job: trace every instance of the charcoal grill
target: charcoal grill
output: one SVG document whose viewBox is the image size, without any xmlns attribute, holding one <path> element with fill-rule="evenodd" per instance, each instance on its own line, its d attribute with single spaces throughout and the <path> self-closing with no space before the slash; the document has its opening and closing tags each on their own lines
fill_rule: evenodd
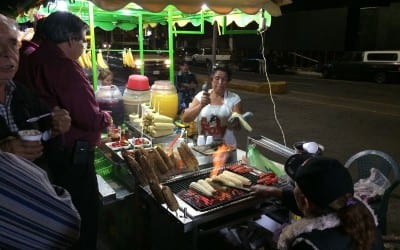
<svg viewBox="0 0 400 250">
<path fill-rule="evenodd" d="M 184 224 L 189 226 L 188 229 L 191 228 L 190 224 L 194 221 L 207 221 L 219 218 L 225 215 L 246 209 L 259 207 L 261 201 L 255 197 L 253 193 L 233 188 L 228 190 L 233 193 L 230 199 L 214 201 L 212 204 L 203 205 L 192 202 L 184 196 L 187 192 L 192 192 L 192 194 L 200 196 L 200 195 L 194 192 L 190 191 L 189 186 L 191 182 L 209 177 L 212 167 L 209 167 L 193 173 L 187 174 L 178 178 L 173 178 L 161 184 L 169 186 L 175 195 L 179 204 L 179 209 L 177 213 L 170 211 L 174 216 Z M 241 175 L 251 180 L 252 185 L 256 184 L 257 176 L 255 172 L 252 172 Z M 241 161 L 237 161 L 224 166 L 220 170 L 225 170 L 228 166 L 236 164 L 241 164 Z M 278 183 L 278 185 L 283 187 L 288 184 L 283 180 Z M 166 208 L 166 204 L 162 205 Z"/>
<path fill-rule="evenodd" d="M 139 194 L 146 206 L 152 230 L 149 234 L 154 244 L 154 249 L 196 249 L 199 236 L 215 231 L 219 229 L 241 223 L 248 220 L 252 220 L 263 214 L 272 214 L 283 209 L 280 204 L 273 199 L 267 200 L 261 200 L 257 198 L 250 192 L 245 192 L 234 199 L 205 208 L 199 208 L 190 204 L 179 197 L 179 192 L 188 189 L 190 182 L 203 178 L 208 177 L 212 169 L 209 165 L 206 166 L 202 165 L 199 171 L 182 175 L 172 177 L 161 184 L 171 187 L 179 204 L 179 209 L 176 211 L 169 210 L 165 204 L 160 205 L 151 194 L 149 187 L 140 187 Z M 286 222 L 287 218 L 279 215 L 273 219 L 277 225 Z M 251 173 L 243 175 L 249 178 L 255 185 L 257 176 Z M 289 184 L 286 180 L 281 180 L 277 185 L 286 188 Z M 242 162 L 238 161 L 230 164 L 237 164 Z M 271 228 L 275 225 L 266 225 Z M 241 158 L 237 155 L 236 159 Z"/>
<path fill-rule="evenodd" d="M 193 208 L 198 211 L 202 212 L 210 210 L 214 210 L 218 208 L 223 207 L 233 202 L 241 200 L 250 196 L 252 196 L 252 193 L 237 189 L 233 188 L 228 188 L 226 192 L 224 192 L 225 198 L 223 199 L 218 196 L 212 198 L 208 198 L 201 195 L 196 192 L 190 190 L 189 187 L 190 183 L 209 177 L 212 168 L 209 168 L 191 175 L 186 176 L 183 178 L 169 182 L 163 184 L 169 186 L 176 196 L 177 196 Z M 248 173 L 241 175 L 251 180 L 252 184 L 256 184 L 257 177 L 254 174 Z M 235 162 L 234 164 L 241 164 L 241 162 Z M 224 170 L 224 167 L 219 170 Z"/>
<path fill-rule="evenodd" d="M 233 226 L 248 220 L 252 220 L 266 213 L 270 214 L 283 209 L 274 200 L 268 201 L 258 199 L 252 192 L 240 190 L 233 190 L 234 194 L 231 199 L 216 202 L 210 205 L 204 206 L 200 206 L 196 203 L 192 203 L 182 195 L 186 192 L 195 192 L 190 190 L 189 186 L 191 182 L 209 177 L 212 167 L 208 168 L 204 168 L 196 172 L 184 175 L 168 180 L 162 184 L 170 187 L 176 198 L 180 208 L 176 211 L 172 211 L 168 209 L 166 204 L 159 205 L 152 196 L 148 186 L 140 188 L 145 191 L 144 197 L 148 206 L 146 211 L 151 211 L 148 218 L 151 218 L 151 227 L 154 231 L 149 234 L 157 236 L 154 239 L 155 249 L 168 246 L 167 249 L 197 249 L 199 236 L 206 235 L 210 232 L 214 232 L 222 228 Z M 251 180 L 252 184 L 256 184 L 258 178 L 255 171 L 241 175 Z M 285 218 L 277 216 L 273 219 L 276 225 L 283 223 Z M 288 185 L 283 179 L 278 186 Z M 228 165 L 221 169 L 221 171 L 225 169 Z M 240 164 L 240 162 L 232 163 L 233 164 Z"/>
</svg>

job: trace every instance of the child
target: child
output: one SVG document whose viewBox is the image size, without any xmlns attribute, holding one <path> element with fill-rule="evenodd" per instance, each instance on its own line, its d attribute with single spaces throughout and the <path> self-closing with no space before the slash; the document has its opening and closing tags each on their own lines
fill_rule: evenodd
<svg viewBox="0 0 400 250">
<path fill-rule="evenodd" d="M 112 72 L 108 69 L 101 69 L 100 68 L 98 77 L 99 83 L 99 87 L 104 86 L 111 86 L 113 83 L 113 77 L 114 77 Z"/>
</svg>

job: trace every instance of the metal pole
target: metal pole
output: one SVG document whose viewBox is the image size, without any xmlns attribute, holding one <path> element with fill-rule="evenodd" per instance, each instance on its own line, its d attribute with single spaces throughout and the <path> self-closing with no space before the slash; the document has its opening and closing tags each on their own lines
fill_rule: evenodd
<svg viewBox="0 0 400 250">
<path fill-rule="evenodd" d="M 212 64 L 210 70 L 209 68 L 210 72 L 208 73 L 211 73 L 212 69 L 216 62 L 216 56 L 217 40 L 218 28 L 218 24 L 219 23 L 215 22 L 213 24 L 213 31 L 212 48 Z"/>
<path fill-rule="evenodd" d="M 170 64 L 169 73 L 169 77 L 171 84 L 174 84 L 174 54 L 173 31 L 172 27 L 173 23 L 172 16 L 172 9 L 171 6 L 168 10 L 168 44 L 169 56 Z"/>
<path fill-rule="evenodd" d="M 140 71 L 141 75 L 144 75 L 144 49 L 143 42 L 144 44 L 143 27 L 143 17 L 141 13 L 139 16 L 138 34 L 140 36 L 138 37 L 139 41 L 139 55 L 141 63 L 141 66 Z"/>
<path fill-rule="evenodd" d="M 98 86 L 97 67 L 96 53 L 95 42 L 94 21 L 93 12 L 93 3 L 89 1 L 88 3 L 89 5 L 89 21 L 90 37 L 91 57 L 92 63 L 92 67 L 93 87 L 96 91 Z"/>
</svg>

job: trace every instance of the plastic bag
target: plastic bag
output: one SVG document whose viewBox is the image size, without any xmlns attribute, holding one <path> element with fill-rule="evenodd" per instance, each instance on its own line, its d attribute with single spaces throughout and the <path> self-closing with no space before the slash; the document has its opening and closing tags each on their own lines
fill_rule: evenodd
<svg viewBox="0 0 400 250">
<path fill-rule="evenodd" d="M 354 190 L 356 195 L 360 197 L 360 198 L 369 202 L 378 199 L 383 195 L 385 191 L 390 185 L 391 184 L 389 180 L 383 175 L 381 171 L 375 168 L 371 168 L 370 171 L 370 176 L 367 178 L 358 180 L 354 185 Z"/>
<path fill-rule="evenodd" d="M 270 171 L 274 172 L 279 178 L 285 174 L 284 169 L 282 169 L 278 167 L 270 160 L 261 153 L 255 146 L 256 145 L 248 145 L 247 157 L 249 164 L 250 165 L 262 171 Z"/>
</svg>

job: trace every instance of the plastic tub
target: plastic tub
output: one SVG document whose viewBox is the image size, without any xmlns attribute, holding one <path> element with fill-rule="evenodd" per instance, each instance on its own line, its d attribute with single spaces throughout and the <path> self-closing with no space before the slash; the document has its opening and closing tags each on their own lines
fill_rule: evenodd
<svg viewBox="0 0 400 250">
<path fill-rule="evenodd" d="M 150 92 L 151 94 L 150 88 L 149 81 L 147 77 L 142 75 L 130 75 L 124 91 L 123 98 L 124 105 L 125 109 L 125 113 L 126 117 L 129 117 L 129 114 L 140 114 L 141 110 L 140 106 L 142 103 L 146 103 L 150 102 Z"/>
</svg>

